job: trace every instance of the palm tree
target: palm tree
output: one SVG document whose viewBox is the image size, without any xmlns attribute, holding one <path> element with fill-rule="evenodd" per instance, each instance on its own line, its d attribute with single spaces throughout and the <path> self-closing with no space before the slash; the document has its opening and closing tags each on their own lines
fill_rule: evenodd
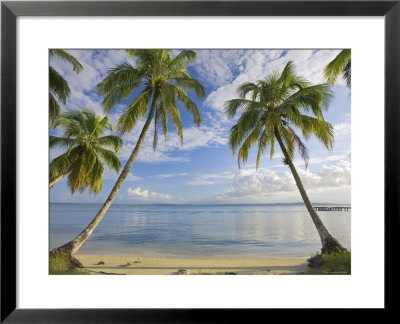
<svg viewBox="0 0 400 324">
<path fill-rule="evenodd" d="M 99 116 L 93 111 L 82 109 L 63 113 L 59 119 L 59 123 L 64 129 L 64 133 L 62 137 L 50 136 L 49 144 L 50 148 L 58 147 L 67 149 L 67 151 L 54 159 L 50 164 L 50 176 L 49 187 L 51 188 L 59 181 L 63 178 L 68 175 L 68 183 L 72 194 L 77 190 L 82 192 L 89 187 L 89 192 L 97 195 L 102 188 L 102 180 L 104 172 L 103 160 L 108 167 L 118 173 L 121 167 L 121 163 L 117 156 L 122 144 L 121 137 L 110 135 L 101 136 L 108 130 L 114 131 L 113 126 L 107 116 L 103 117 Z"/>
<path fill-rule="evenodd" d="M 351 49 L 344 49 L 326 66 L 325 71 L 325 77 L 330 84 L 335 84 L 338 77 L 342 74 L 346 82 L 347 88 L 351 89 Z"/>
<path fill-rule="evenodd" d="M 66 104 L 66 101 L 69 96 L 71 92 L 68 83 L 54 68 L 50 66 L 49 69 L 49 109 L 50 127 L 53 128 L 56 126 L 57 120 L 60 115 L 61 111 L 58 101 L 60 101 L 64 104 Z M 59 49 L 49 49 L 49 55 L 71 64 L 74 72 L 78 73 L 84 68 L 77 59 L 66 51 Z"/>
<path fill-rule="evenodd" d="M 180 138 L 183 142 L 183 131 L 177 102 L 191 113 L 195 124 L 199 127 L 201 120 L 200 114 L 196 105 L 187 95 L 187 91 L 194 91 L 198 97 L 205 97 L 205 92 L 203 87 L 197 80 L 192 78 L 186 70 L 186 63 L 190 63 L 196 56 L 196 52 L 189 50 L 184 50 L 172 58 L 170 50 L 143 50 L 127 50 L 127 55 L 136 57 L 136 68 L 126 63 L 117 66 L 109 71 L 107 77 L 97 85 L 98 93 L 106 96 L 103 101 L 104 111 L 109 112 L 117 102 L 131 98 L 135 91 L 140 90 L 139 94 L 132 99 L 121 115 L 118 122 L 118 131 L 122 134 L 130 132 L 136 124 L 140 116 L 147 117 L 135 147 L 107 199 L 92 221 L 76 238 L 62 246 L 51 251 L 51 253 L 65 253 L 73 256 L 95 229 L 109 208 L 130 171 L 143 144 L 147 132 L 154 116 L 154 129 L 153 148 L 156 149 L 157 143 L 157 129 L 160 124 L 166 140 L 168 129 L 168 115 L 170 116 Z"/>
<path fill-rule="evenodd" d="M 294 150 L 297 145 L 299 151 L 307 166 L 309 157 L 308 150 L 292 126 L 298 128 L 306 139 L 313 135 L 328 149 L 333 149 L 333 126 L 323 119 L 322 108 L 327 106 L 332 95 L 329 86 L 325 84 L 312 85 L 302 77 L 295 75 L 293 62 L 289 61 L 281 74 L 275 73 L 256 83 L 247 82 L 238 87 L 239 98 L 225 102 L 225 113 L 229 118 L 233 118 L 238 110 L 243 110 L 242 114 L 235 125 L 231 128 L 229 142 L 234 155 L 237 153 L 239 168 L 241 162 L 246 163 L 251 146 L 258 142 L 258 152 L 256 162 L 256 168 L 258 168 L 261 156 L 269 147 L 271 160 L 275 151 L 275 140 L 279 144 L 284 156 L 283 163 L 289 167 L 294 177 L 297 186 L 308 211 L 319 234 L 322 244 L 322 252 L 327 253 L 344 249 L 336 239 L 329 233 L 313 207 L 309 199 L 299 176 L 293 163 Z"/>
</svg>

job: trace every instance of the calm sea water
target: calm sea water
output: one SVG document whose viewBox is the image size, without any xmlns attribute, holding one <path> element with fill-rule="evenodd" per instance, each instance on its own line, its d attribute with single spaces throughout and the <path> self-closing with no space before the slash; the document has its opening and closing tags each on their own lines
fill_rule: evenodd
<svg viewBox="0 0 400 324">
<path fill-rule="evenodd" d="M 274 256 L 289 257 L 307 257 L 320 249 L 321 245 L 319 237 L 305 206 L 292 206 L 230 205 L 216 206 L 170 205 L 113 205 L 85 244 L 80 249 L 79 253 L 115 254 L 119 255 L 132 254 L 143 256 L 219 257 L 241 256 L 262 257 Z M 101 205 L 95 204 L 50 204 L 50 249 L 67 242 L 80 233 L 96 214 Z M 328 229 L 346 248 L 350 249 L 351 238 L 351 221 L 350 212 L 318 212 Z"/>
</svg>

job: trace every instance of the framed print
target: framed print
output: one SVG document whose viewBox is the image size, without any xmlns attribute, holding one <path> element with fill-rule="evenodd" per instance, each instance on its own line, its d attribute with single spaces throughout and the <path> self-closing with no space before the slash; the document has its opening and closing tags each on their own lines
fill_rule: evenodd
<svg viewBox="0 0 400 324">
<path fill-rule="evenodd" d="M 1 7 L 1 142 L 1 320 L 7 322 L 172 322 L 231 322 L 239 312 L 252 317 L 274 308 L 363 308 L 392 309 L 394 302 L 389 296 L 398 282 L 393 267 L 398 231 L 399 100 L 400 6 L 398 1 L 134 1 L 121 2 L 4 1 Z M 343 67 L 335 71 L 335 62 Z"/>
</svg>

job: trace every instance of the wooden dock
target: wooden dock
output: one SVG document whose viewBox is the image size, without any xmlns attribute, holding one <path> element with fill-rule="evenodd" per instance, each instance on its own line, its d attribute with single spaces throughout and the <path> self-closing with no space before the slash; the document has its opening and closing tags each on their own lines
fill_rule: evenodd
<svg viewBox="0 0 400 324">
<path fill-rule="evenodd" d="M 330 207 L 326 206 L 314 206 L 314 209 L 317 211 L 351 211 L 351 207 L 335 206 Z"/>
</svg>

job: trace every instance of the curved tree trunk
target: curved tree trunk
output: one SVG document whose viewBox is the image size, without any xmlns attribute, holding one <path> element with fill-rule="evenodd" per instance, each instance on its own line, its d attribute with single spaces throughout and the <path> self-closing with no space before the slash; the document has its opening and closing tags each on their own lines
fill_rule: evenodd
<svg viewBox="0 0 400 324">
<path fill-rule="evenodd" d="M 289 167 L 292 173 L 303 200 L 307 209 L 310 214 L 314 224 L 315 225 L 321 240 L 322 246 L 322 253 L 331 253 L 340 250 L 347 250 L 341 246 L 341 245 L 329 232 L 316 212 L 311 203 L 305 190 L 300 178 L 294 165 L 278 132 L 275 129 L 275 135 L 277 139 Z"/>
<path fill-rule="evenodd" d="M 65 254 L 74 255 L 82 245 L 88 238 L 96 227 L 100 222 L 112 203 L 118 192 L 123 183 L 128 175 L 136 159 L 144 140 L 154 114 L 157 98 L 158 100 L 158 92 L 156 91 L 154 95 L 150 111 L 146 121 L 141 132 L 137 143 L 134 149 L 122 171 L 115 184 L 107 199 L 97 214 L 92 221 L 76 238 L 62 246 L 54 249 L 49 254 Z"/>
<path fill-rule="evenodd" d="M 66 172 L 55 178 L 51 180 L 50 179 L 49 185 L 50 190 L 54 185 L 66 176 L 71 170 L 71 168 L 69 168 Z"/>
</svg>

